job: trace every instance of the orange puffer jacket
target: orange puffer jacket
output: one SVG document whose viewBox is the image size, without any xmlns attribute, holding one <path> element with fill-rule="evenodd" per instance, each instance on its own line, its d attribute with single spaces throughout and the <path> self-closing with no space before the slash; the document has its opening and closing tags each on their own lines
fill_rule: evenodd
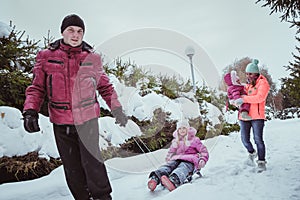
<svg viewBox="0 0 300 200">
<path fill-rule="evenodd" d="M 243 96 L 243 103 L 250 103 L 250 109 L 249 114 L 252 118 L 253 119 L 265 119 L 265 105 L 267 96 L 270 89 L 270 86 L 266 78 L 262 75 L 260 75 L 256 81 L 256 82 L 255 86 L 251 85 L 252 84 L 247 84 L 245 88 L 247 95 Z M 239 116 L 239 119 L 241 119 L 241 116 Z"/>
</svg>

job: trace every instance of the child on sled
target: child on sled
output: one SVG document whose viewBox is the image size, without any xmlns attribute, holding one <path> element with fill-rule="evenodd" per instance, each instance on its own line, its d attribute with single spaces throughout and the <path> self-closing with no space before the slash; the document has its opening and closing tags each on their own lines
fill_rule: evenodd
<svg viewBox="0 0 300 200">
<path fill-rule="evenodd" d="M 173 134 L 173 140 L 166 157 L 166 164 L 161 166 L 160 168 L 156 170 L 151 172 L 149 176 L 148 187 L 151 191 L 154 191 L 157 185 L 161 183 L 165 187 L 170 191 L 174 190 L 176 188 L 185 182 L 185 181 L 195 170 L 199 170 L 204 167 L 208 160 L 209 156 L 207 149 L 202 143 L 200 139 L 196 135 L 196 128 L 190 127 L 188 121 L 184 120 L 177 123 L 177 130 Z"/>
</svg>

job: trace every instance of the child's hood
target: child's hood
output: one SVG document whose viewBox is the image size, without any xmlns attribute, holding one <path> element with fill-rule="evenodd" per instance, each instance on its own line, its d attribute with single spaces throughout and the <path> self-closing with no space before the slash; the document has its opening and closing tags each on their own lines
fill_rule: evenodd
<svg viewBox="0 0 300 200">
<path fill-rule="evenodd" d="M 236 71 L 232 70 L 234 71 L 232 71 L 229 73 L 228 73 L 224 76 L 224 80 L 227 85 L 229 86 L 234 85 L 240 85 L 237 81 L 239 80 L 239 76 L 238 78 Z"/>
<path fill-rule="evenodd" d="M 231 86 L 232 84 L 231 77 L 230 73 L 228 73 L 224 76 L 224 80 L 226 84 L 226 85 Z"/>
<path fill-rule="evenodd" d="M 197 132 L 197 130 L 195 128 L 191 127 L 188 129 L 188 140 L 192 140 L 195 136 Z"/>
<path fill-rule="evenodd" d="M 188 130 L 187 134 L 187 138 L 188 140 L 192 140 L 195 136 L 197 132 L 197 130 L 195 128 L 191 127 L 189 127 Z M 178 137 L 178 131 L 177 130 L 173 132 L 173 137 L 176 139 L 178 139 L 179 135 Z"/>
</svg>

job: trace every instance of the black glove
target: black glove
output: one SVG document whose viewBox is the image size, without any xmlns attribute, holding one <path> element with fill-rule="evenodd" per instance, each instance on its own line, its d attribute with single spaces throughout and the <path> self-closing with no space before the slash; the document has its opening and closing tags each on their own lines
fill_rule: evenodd
<svg viewBox="0 0 300 200">
<path fill-rule="evenodd" d="M 30 133 L 41 131 L 40 130 L 38 123 L 38 113 L 34 110 L 30 109 L 28 110 L 27 110 L 23 112 L 24 126 L 25 130 Z"/>
<path fill-rule="evenodd" d="M 116 122 L 115 123 L 120 125 L 121 126 L 125 127 L 128 121 L 128 120 L 127 116 L 123 113 L 122 108 L 123 107 L 119 107 L 114 110 L 112 110 L 112 115 L 116 118 Z"/>
</svg>

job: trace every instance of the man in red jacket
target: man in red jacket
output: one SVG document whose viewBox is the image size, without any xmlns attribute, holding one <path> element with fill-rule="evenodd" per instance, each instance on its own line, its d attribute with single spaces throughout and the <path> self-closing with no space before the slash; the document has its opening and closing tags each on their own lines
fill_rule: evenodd
<svg viewBox="0 0 300 200">
<path fill-rule="evenodd" d="M 92 47 L 82 40 L 85 32 L 84 21 L 78 16 L 73 14 L 65 17 L 62 22 L 61 27 L 62 38 L 50 44 L 48 49 L 40 51 L 36 58 L 36 63 L 33 70 L 33 80 L 31 85 L 27 88 L 23 114 L 24 118 L 24 128 L 29 132 L 35 132 L 39 131 L 38 118 L 38 113 L 46 95 L 49 100 L 48 107 L 50 120 L 53 124 L 53 128 L 57 146 L 64 168 L 67 184 L 72 194 L 76 200 L 96 199 L 107 200 L 111 199 L 111 186 L 107 174 L 106 168 L 102 159 L 99 147 L 99 136 L 98 117 L 100 117 L 100 108 L 97 98 L 97 90 L 112 111 L 117 123 L 124 127 L 127 123 L 127 118 L 123 111 L 114 89 L 103 69 L 101 61 L 100 55 L 94 53 Z"/>
</svg>

